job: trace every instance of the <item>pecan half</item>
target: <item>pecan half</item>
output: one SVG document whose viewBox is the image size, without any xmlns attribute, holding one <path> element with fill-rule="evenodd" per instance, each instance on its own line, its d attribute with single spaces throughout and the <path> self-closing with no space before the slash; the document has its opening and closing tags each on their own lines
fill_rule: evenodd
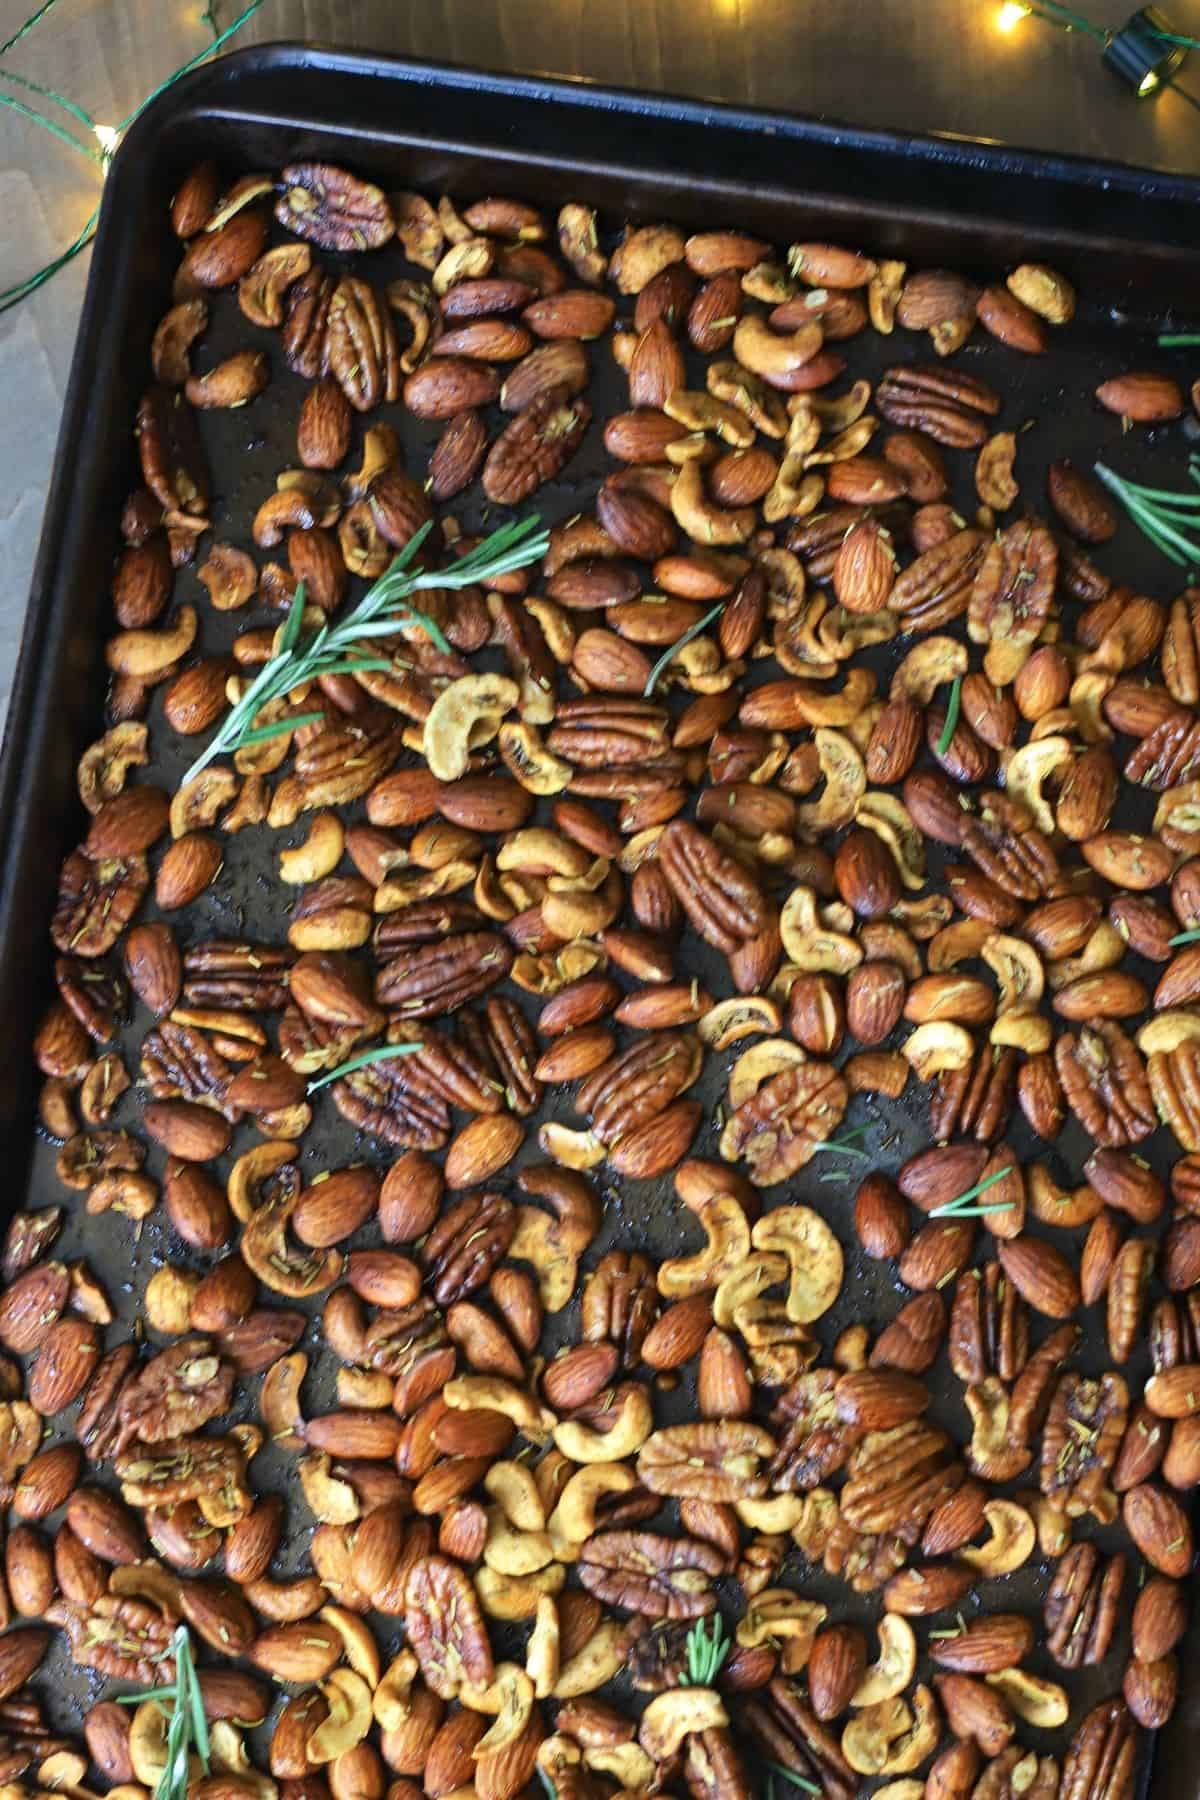
<svg viewBox="0 0 1200 1800">
<path fill-rule="evenodd" d="M 1101 1020 L 1093 1027 L 1083 1027 L 1077 1036 L 1066 1032 L 1054 1042 L 1055 1063 L 1070 1110 L 1097 1144 L 1117 1149 L 1140 1141 L 1156 1128 L 1158 1120 L 1145 1064 L 1138 1049 L 1114 1021 Z"/>
<path fill-rule="evenodd" d="M 682 820 L 674 820 L 666 827 L 658 844 L 658 863 L 696 932 L 724 954 L 731 955 L 740 944 L 762 932 L 767 921 L 766 900 L 756 880 L 741 863 L 722 850 L 698 828 Z"/>
<path fill-rule="evenodd" d="M 712 1545 L 690 1537 L 668 1538 L 649 1532 L 623 1530 L 595 1533 L 580 1547 L 578 1573 L 585 1588 L 602 1600 L 653 1619 L 692 1619 L 712 1613 L 716 1603 L 710 1583 L 725 1570 L 724 1556 Z"/>
<path fill-rule="evenodd" d="M 743 1156 L 749 1167 L 750 1179 L 758 1186 L 768 1186 L 791 1177 L 813 1157 L 820 1142 L 832 1138 L 849 1104 L 849 1090 L 842 1076 L 828 1063 L 808 1062 L 787 1069 L 769 1078 L 757 1092 L 734 1111 L 721 1134 L 721 1155 L 731 1161 Z"/>
<path fill-rule="evenodd" d="M 578 448 L 593 414 L 589 401 L 579 396 L 572 397 L 563 387 L 544 392 L 512 420 L 492 446 L 485 461 L 482 474 L 483 491 L 494 504 L 518 505 L 546 482 L 555 479 Z"/>
</svg>

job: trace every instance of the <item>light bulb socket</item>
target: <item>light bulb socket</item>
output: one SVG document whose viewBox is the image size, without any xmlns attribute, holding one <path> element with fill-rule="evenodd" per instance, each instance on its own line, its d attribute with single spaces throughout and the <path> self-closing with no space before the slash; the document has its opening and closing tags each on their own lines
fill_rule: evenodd
<svg viewBox="0 0 1200 1800">
<path fill-rule="evenodd" d="M 1172 25 L 1157 8 L 1152 6 L 1139 9 L 1112 38 L 1103 52 L 1102 61 L 1140 98 L 1145 99 L 1162 88 L 1183 64 L 1188 51 L 1182 46 L 1165 43 L 1159 33 L 1173 31 Z"/>
</svg>

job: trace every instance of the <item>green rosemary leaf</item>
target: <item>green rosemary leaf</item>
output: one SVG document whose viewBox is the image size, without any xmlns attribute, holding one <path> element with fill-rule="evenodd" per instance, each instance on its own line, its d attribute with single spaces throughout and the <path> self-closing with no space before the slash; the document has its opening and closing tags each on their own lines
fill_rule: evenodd
<svg viewBox="0 0 1200 1800">
<path fill-rule="evenodd" d="M 188 770 L 183 782 L 191 781 L 217 756 L 235 751 L 245 743 L 264 740 L 251 738 L 257 716 L 268 703 L 323 675 L 344 670 L 355 646 L 374 638 L 390 636 L 413 627 L 420 628 L 444 655 L 452 648 L 434 620 L 412 603 L 411 596 L 421 590 L 459 588 L 502 576 L 541 558 L 550 541 L 537 516 L 502 526 L 447 569 L 416 569 L 414 559 L 433 526 L 431 520 L 418 531 L 353 609 L 337 622 L 325 621 L 307 643 L 300 642 L 303 617 L 302 591 L 297 589 L 276 652 L 225 717 L 212 740 Z M 363 658 L 357 666 L 388 668 L 390 663 Z"/>
<path fill-rule="evenodd" d="M 1169 945 L 1173 947 L 1200 941 L 1200 928 L 1193 928 L 1179 933 L 1169 939 Z"/>
<path fill-rule="evenodd" d="M 781 1776 L 787 1781 L 807 1793 L 820 1797 L 822 1793 L 822 1788 L 804 1777 L 775 1762 L 770 1762 L 766 1765 L 773 1773 Z"/>
<path fill-rule="evenodd" d="M 700 1618 L 692 1627 L 685 1641 L 687 1672 L 680 1675 L 679 1685 L 710 1686 L 715 1679 L 731 1650 L 732 1642 L 725 1634 L 724 1622 L 720 1614 L 714 1613 L 709 1621 Z M 712 1627 L 711 1638 L 708 1628 L 710 1622 Z"/>
<path fill-rule="evenodd" d="M 384 1061 L 412 1054 L 424 1048 L 423 1043 L 415 1042 L 381 1046 L 353 1056 L 329 1073 L 309 1083 L 306 1092 L 311 1095 L 361 1068 Z"/>
<path fill-rule="evenodd" d="M 643 697 L 652 697 L 659 681 L 678 652 L 700 635 L 724 610 L 726 602 L 722 600 L 709 610 L 666 649 L 653 666 L 643 690 Z"/>
<path fill-rule="evenodd" d="M 937 748 L 939 754 L 946 754 L 950 747 L 958 723 L 961 705 L 962 676 L 958 675 L 952 682 L 946 716 L 943 729 L 938 739 Z"/>
<path fill-rule="evenodd" d="M 245 748 L 267 741 L 303 726 L 324 723 L 327 716 L 322 712 L 310 712 L 274 721 L 265 725 L 252 728 L 242 735 L 238 744 L 239 749 Z"/>
<path fill-rule="evenodd" d="M 932 1218 L 949 1215 L 959 1215 L 961 1209 L 1012 1172 L 1013 1165 L 1006 1165 L 941 1206 L 933 1209 L 929 1216 Z M 1006 1210 L 1010 1203 L 991 1203 L 993 1210 Z"/>
<path fill-rule="evenodd" d="M 1105 464 L 1096 461 L 1094 471 L 1101 482 L 1115 496 L 1137 526 L 1164 555 L 1182 566 L 1200 565 L 1200 544 L 1187 536 L 1178 526 L 1200 524 L 1190 516 L 1200 497 L 1141 485 L 1121 477 Z"/>
<path fill-rule="evenodd" d="M 862 1149 L 843 1140 L 820 1140 L 815 1145 L 815 1150 L 828 1152 L 845 1156 L 856 1157 L 865 1160 L 871 1160 L 871 1154 Z"/>
<path fill-rule="evenodd" d="M 557 1800 L 557 1790 L 550 1776 L 540 1765 L 536 1765 L 537 1773 L 543 1788 L 550 1800 Z"/>
<path fill-rule="evenodd" d="M 1166 333 L 1158 335 L 1157 342 L 1158 346 L 1166 348 L 1177 347 L 1186 347 L 1200 345 L 1200 334 L 1192 333 Z"/>
</svg>

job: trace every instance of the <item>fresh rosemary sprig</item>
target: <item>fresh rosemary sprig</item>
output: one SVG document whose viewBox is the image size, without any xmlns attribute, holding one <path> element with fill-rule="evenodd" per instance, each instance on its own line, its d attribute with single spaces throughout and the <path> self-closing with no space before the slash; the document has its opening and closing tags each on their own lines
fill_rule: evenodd
<svg viewBox="0 0 1200 1800">
<path fill-rule="evenodd" d="M 362 647 L 373 639 L 393 636 L 406 627 L 419 626 L 442 652 L 451 648 L 434 620 L 411 604 L 411 595 L 426 589 L 458 589 L 502 576 L 543 557 L 550 539 L 537 516 L 503 525 L 446 569 L 414 569 L 414 558 L 432 528 L 432 520 L 423 525 L 353 609 L 337 622 L 327 622 L 302 646 L 299 641 L 304 609 L 304 585 L 299 585 L 281 635 L 278 651 L 262 668 L 223 721 L 212 741 L 187 771 L 183 782 L 192 781 L 214 758 L 295 729 L 298 724 L 321 720 L 322 713 L 282 719 L 256 727 L 255 720 L 266 707 L 319 676 L 392 668 L 389 658 L 362 654 Z"/>
<path fill-rule="evenodd" d="M 829 1140 L 818 1140 L 814 1150 L 869 1160 L 870 1154 L 854 1144 L 851 1140 L 864 1136 L 869 1129 L 866 1123 L 849 1129 L 840 1137 Z"/>
<path fill-rule="evenodd" d="M 653 666 L 643 690 L 643 697 L 652 697 L 659 681 L 678 652 L 702 633 L 723 612 L 726 602 L 721 601 L 711 608 L 698 620 L 686 630 L 666 649 Z"/>
<path fill-rule="evenodd" d="M 1160 347 L 1166 348 L 1179 347 L 1188 347 L 1200 345 L 1200 333 L 1166 333 L 1158 336 L 1157 343 Z"/>
<path fill-rule="evenodd" d="M 306 1092 L 311 1095 L 361 1068 L 388 1060 L 413 1054 L 426 1046 L 420 1042 L 404 1043 L 380 1046 L 353 1056 L 322 1077 L 308 1083 Z"/>
<path fill-rule="evenodd" d="M 188 1627 L 180 1623 L 173 1637 L 171 1650 L 176 1666 L 175 1684 L 117 1697 L 120 1704 L 139 1705 L 146 1700 L 154 1700 L 166 1714 L 169 1703 L 165 1766 L 155 1791 L 155 1800 L 186 1800 L 190 1777 L 190 1756 L 194 1750 L 207 1775 L 210 1761 L 210 1740 L 198 1675 L 192 1657 Z"/>
<path fill-rule="evenodd" d="M 959 675 L 954 677 L 951 687 L 946 716 L 943 728 L 937 742 L 937 752 L 943 755 L 948 752 L 959 720 L 963 677 Z"/>
<path fill-rule="evenodd" d="M 820 1797 L 822 1793 L 822 1788 L 804 1777 L 775 1762 L 768 1762 L 767 1766 L 772 1773 L 772 1793 L 773 1791 L 773 1778 L 776 1774 L 783 1777 L 789 1783 L 809 1794 Z"/>
<path fill-rule="evenodd" d="M 1094 466 L 1098 478 L 1118 500 L 1141 531 L 1168 559 L 1183 567 L 1200 566 L 1200 540 L 1186 534 L 1200 524 L 1200 491 L 1194 494 L 1153 488 L 1127 480 L 1098 461 Z M 1192 483 L 1200 488 L 1200 458 L 1189 459 L 1188 472 Z"/>
<path fill-rule="evenodd" d="M 680 1676 L 680 1685 L 711 1686 L 732 1649 L 732 1640 L 726 1636 L 723 1619 L 717 1612 L 711 1615 L 712 1632 L 710 1637 L 707 1622 L 703 1619 L 697 1620 L 688 1633 L 686 1641 L 687 1673 Z"/>
<path fill-rule="evenodd" d="M 1177 934 L 1169 939 L 1169 946 L 1176 947 L 1200 941 L 1200 928 L 1191 928 Z"/>
<path fill-rule="evenodd" d="M 979 1206 L 972 1206 L 968 1204 L 1012 1172 L 1013 1165 L 1008 1165 L 974 1185 L 941 1206 L 933 1209 L 929 1216 L 933 1218 L 950 1216 L 955 1218 L 981 1216 L 988 1213 L 1007 1210 L 1013 1205 L 1013 1201 L 998 1201 Z"/>
</svg>

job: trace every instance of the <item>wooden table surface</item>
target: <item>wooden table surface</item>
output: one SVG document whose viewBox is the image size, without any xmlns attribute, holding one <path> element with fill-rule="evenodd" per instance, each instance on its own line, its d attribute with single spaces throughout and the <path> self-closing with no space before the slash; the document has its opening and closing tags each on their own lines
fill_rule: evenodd
<svg viewBox="0 0 1200 1800">
<path fill-rule="evenodd" d="M 1097 44 L 1027 20 L 1007 36 L 997 28 L 998 0 L 269 0 L 234 43 L 303 38 L 503 69 L 547 72 L 798 111 L 857 123 L 963 134 L 1172 168 L 1195 169 L 1200 161 L 1200 108 L 1174 92 L 1139 106 L 1100 64 Z M 0 716 L 4 709 L 20 632 L 87 267 L 84 255 L 33 298 L 0 319 Z M 71 96 L 101 122 L 122 118 L 163 78 L 212 38 L 199 0 L 58 0 L 45 20 L 4 58 L 4 66 Z M 99 175 L 89 163 L 7 110 L 0 111 L 0 288 L 17 281 L 53 256 L 78 232 L 95 204 Z M 18 28 L 34 0 L 0 0 L 0 43 Z M 1200 0 L 1164 0 L 1178 29 L 1200 31 Z M 1091 0 L 1093 18 L 1102 25 L 1120 25 L 1132 0 Z M 214 0 L 219 27 L 237 15 L 237 0 Z M 1200 95 L 1200 53 L 1180 78 Z"/>
</svg>

